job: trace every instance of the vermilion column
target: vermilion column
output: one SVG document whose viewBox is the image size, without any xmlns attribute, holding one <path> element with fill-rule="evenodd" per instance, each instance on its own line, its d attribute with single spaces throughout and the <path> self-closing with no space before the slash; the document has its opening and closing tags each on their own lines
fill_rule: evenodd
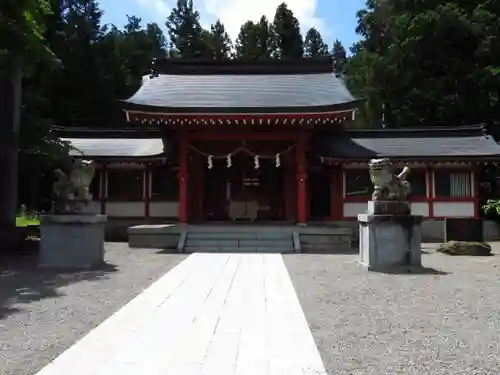
<svg viewBox="0 0 500 375">
<path fill-rule="evenodd" d="M 301 132 L 299 135 L 297 142 L 296 155 L 296 161 L 297 199 L 297 223 L 300 225 L 305 225 L 307 221 L 307 172 L 306 149 L 306 134 Z"/>
<path fill-rule="evenodd" d="M 180 223 L 188 223 L 188 187 L 187 183 L 188 177 L 188 141 L 186 132 L 181 132 L 179 139 L 179 172 L 178 176 L 179 180 L 179 196 L 178 215 Z"/>
</svg>

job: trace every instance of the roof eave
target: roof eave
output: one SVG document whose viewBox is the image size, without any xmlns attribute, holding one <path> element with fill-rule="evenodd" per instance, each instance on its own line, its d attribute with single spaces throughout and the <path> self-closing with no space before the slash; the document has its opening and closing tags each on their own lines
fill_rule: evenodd
<svg viewBox="0 0 500 375">
<path fill-rule="evenodd" d="M 318 155 L 315 157 L 327 160 L 352 161 L 356 162 L 359 161 L 367 161 L 374 158 L 386 158 L 400 160 L 423 160 L 430 161 L 434 160 L 455 161 L 467 161 L 472 159 L 476 161 L 481 160 L 500 160 L 500 154 L 498 155 L 472 155 L 452 156 L 450 155 L 446 156 L 440 155 L 426 155 L 412 156 L 404 155 L 399 156 L 393 155 L 376 155 L 360 157 L 330 156 L 324 156 Z"/>
<path fill-rule="evenodd" d="M 132 102 L 128 100 L 120 100 L 123 111 L 154 113 L 179 114 L 181 115 L 188 114 L 202 114 L 207 115 L 226 114 L 230 115 L 241 114 L 284 114 L 329 113 L 342 111 L 355 110 L 364 99 L 357 99 L 347 102 L 322 106 L 308 106 L 286 107 L 162 107 L 140 104 Z"/>
<path fill-rule="evenodd" d="M 130 155 L 126 156 L 112 155 L 114 156 L 107 155 L 109 156 L 103 155 L 83 155 L 71 155 L 71 157 L 76 158 L 85 158 L 95 160 L 107 160 L 111 161 L 128 160 L 143 160 L 162 159 L 166 159 L 168 155 L 164 154 L 144 155 L 138 156 Z"/>
<path fill-rule="evenodd" d="M 154 137 L 159 138 L 163 138 L 164 134 L 163 130 L 159 127 L 140 127 L 121 129 L 110 129 L 88 128 L 62 127 L 53 126 L 50 129 L 55 135 L 61 138 L 118 138 L 122 137 L 145 138 L 149 138 Z"/>
</svg>

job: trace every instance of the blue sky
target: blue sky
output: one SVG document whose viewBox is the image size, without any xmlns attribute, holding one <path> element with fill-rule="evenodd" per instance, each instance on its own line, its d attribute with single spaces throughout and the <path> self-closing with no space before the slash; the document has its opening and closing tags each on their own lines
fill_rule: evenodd
<svg viewBox="0 0 500 375">
<path fill-rule="evenodd" d="M 365 0 L 289 0 L 285 1 L 299 19 L 303 30 L 313 26 L 320 30 L 325 40 L 331 45 L 335 39 L 339 38 L 347 48 L 359 39 L 354 30 L 356 22 L 355 13 L 364 6 Z M 222 20 L 233 39 L 237 35 L 239 27 L 247 19 L 256 20 L 263 14 L 272 19 L 277 6 L 283 0 L 195 0 L 195 5 L 201 14 L 202 24 L 206 27 L 218 18 Z M 100 6 L 104 10 L 103 23 L 113 23 L 120 28 L 126 23 L 126 15 L 135 15 L 143 19 L 143 23 L 156 22 L 162 26 L 175 0 L 99 0 Z"/>
</svg>

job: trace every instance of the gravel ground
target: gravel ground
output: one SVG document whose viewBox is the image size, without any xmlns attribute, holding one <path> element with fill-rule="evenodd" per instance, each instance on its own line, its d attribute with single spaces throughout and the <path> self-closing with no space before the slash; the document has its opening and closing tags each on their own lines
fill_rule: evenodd
<svg viewBox="0 0 500 375">
<path fill-rule="evenodd" d="M 426 245 L 423 261 L 427 271 L 419 274 L 389 274 L 369 272 L 357 263 L 357 255 L 322 255 L 306 254 L 285 256 L 285 260 L 303 308 L 329 375 L 434 374 L 459 375 L 500 374 L 500 255 L 500 244 L 494 244 L 495 257 L 453 257 L 436 253 L 433 246 Z"/>
<path fill-rule="evenodd" d="M 92 329 L 111 315 L 186 257 L 178 254 L 158 254 L 158 250 L 131 249 L 125 244 L 109 243 L 106 247 L 106 257 L 107 265 L 104 269 L 84 272 L 61 273 L 37 270 L 35 255 L 27 255 L 13 259 L 0 259 L 0 375 L 29 375 L 34 374 Z"/>
</svg>

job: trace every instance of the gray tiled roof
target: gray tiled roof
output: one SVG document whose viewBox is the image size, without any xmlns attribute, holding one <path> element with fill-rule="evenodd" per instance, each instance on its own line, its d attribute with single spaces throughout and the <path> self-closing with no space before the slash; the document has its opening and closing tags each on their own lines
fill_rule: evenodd
<svg viewBox="0 0 500 375">
<path fill-rule="evenodd" d="M 312 74 L 245 74 L 177 75 L 161 74 L 157 77 L 145 77 L 142 87 L 130 98 L 124 101 L 129 104 L 159 107 L 190 108 L 278 108 L 327 106 L 347 104 L 355 100 L 344 84 L 342 80 L 336 77 L 334 73 L 316 73 Z"/>
<path fill-rule="evenodd" d="M 367 158 L 384 156 L 389 157 L 441 157 L 445 158 L 464 157 L 500 156 L 500 145 L 495 142 L 492 137 L 477 135 L 475 136 L 423 137 L 388 137 L 358 138 L 338 137 L 324 138 L 318 141 L 317 146 L 317 152 L 319 156 L 338 158 Z"/>
<path fill-rule="evenodd" d="M 140 139 L 108 138 L 61 138 L 61 140 L 70 142 L 75 149 L 69 153 L 73 156 L 106 157 L 149 157 L 161 155 L 164 149 L 162 138 Z"/>
</svg>

